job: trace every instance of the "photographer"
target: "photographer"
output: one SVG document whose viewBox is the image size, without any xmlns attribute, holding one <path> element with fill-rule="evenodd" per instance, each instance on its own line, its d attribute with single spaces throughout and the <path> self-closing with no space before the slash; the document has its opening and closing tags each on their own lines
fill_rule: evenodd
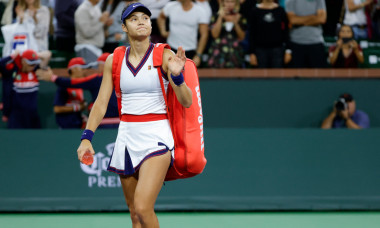
<svg viewBox="0 0 380 228">
<path fill-rule="evenodd" d="M 342 25 L 338 32 L 338 39 L 335 45 L 331 46 L 329 50 L 329 61 L 332 66 L 336 68 L 358 68 L 358 64 L 364 62 L 363 53 L 358 43 L 353 39 L 354 35 L 353 31 L 351 27 L 347 25 Z"/>
<path fill-rule="evenodd" d="M 322 129 L 339 128 L 359 129 L 364 128 L 369 128 L 370 122 L 368 115 L 364 112 L 360 110 L 356 110 L 356 103 L 351 94 L 345 93 L 340 96 L 334 105 L 333 111 L 329 114 L 327 118 L 325 118 L 321 126 Z"/>
</svg>

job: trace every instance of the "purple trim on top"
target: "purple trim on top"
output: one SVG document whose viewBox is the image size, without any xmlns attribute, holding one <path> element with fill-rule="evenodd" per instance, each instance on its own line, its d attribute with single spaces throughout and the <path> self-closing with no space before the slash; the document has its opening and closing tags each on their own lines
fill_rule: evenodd
<svg viewBox="0 0 380 228">
<path fill-rule="evenodd" d="M 163 78 L 168 81 L 167 73 L 163 70 L 162 66 L 161 65 L 160 68 L 162 75 Z"/>
<path fill-rule="evenodd" d="M 127 49 L 126 54 L 126 64 L 127 66 L 133 74 L 136 78 L 136 76 L 140 70 L 147 60 L 154 47 L 154 46 L 151 42 L 149 46 L 149 47 L 145 54 L 143 58 L 138 65 L 136 69 L 131 63 L 130 63 L 128 58 L 129 56 L 130 51 L 130 47 Z"/>
</svg>

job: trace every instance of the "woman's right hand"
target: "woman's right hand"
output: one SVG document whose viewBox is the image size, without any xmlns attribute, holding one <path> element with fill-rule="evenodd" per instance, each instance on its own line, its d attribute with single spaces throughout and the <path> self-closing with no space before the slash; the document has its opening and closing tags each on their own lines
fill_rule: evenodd
<svg viewBox="0 0 380 228">
<path fill-rule="evenodd" d="M 337 45 L 337 47 L 342 47 L 343 43 L 342 39 L 338 39 L 336 43 Z"/>
<path fill-rule="evenodd" d="M 78 149 L 77 150 L 78 159 L 81 163 L 82 161 L 83 156 L 88 149 L 93 156 L 95 154 L 94 150 L 90 141 L 86 139 L 83 139 L 81 142 L 81 143 Z"/>
</svg>

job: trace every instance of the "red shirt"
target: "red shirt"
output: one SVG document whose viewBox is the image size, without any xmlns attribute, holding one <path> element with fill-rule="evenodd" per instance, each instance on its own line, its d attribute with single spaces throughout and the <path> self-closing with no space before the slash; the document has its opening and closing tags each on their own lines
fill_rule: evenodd
<svg viewBox="0 0 380 228">
<path fill-rule="evenodd" d="M 340 50 L 336 61 L 333 65 L 332 63 L 332 67 L 337 68 L 358 68 L 358 60 L 353 49 L 352 51 L 348 57 L 344 57 L 342 50 Z M 336 47 L 336 45 L 334 45 L 329 48 L 329 55 L 330 55 L 335 51 Z M 358 44 L 358 48 L 361 53 L 362 51 L 362 50 L 360 46 Z"/>
</svg>

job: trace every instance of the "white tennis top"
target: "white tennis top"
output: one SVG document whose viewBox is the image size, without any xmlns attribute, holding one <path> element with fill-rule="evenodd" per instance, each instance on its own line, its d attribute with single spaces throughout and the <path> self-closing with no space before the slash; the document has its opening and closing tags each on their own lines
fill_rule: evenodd
<svg viewBox="0 0 380 228">
<path fill-rule="evenodd" d="M 138 66 L 136 68 L 131 64 L 129 63 L 128 58 L 130 47 L 127 48 L 126 53 L 124 57 L 120 75 L 120 86 L 122 95 L 121 98 L 121 114 L 128 114 L 138 115 L 151 114 L 166 114 L 166 107 L 164 98 L 162 92 L 158 73 L 156 68 L 153 67 L 153 45 L 152 43 Z M 168 81 L 163 77 L 166 92 L 167 91 Z"/>
</svg>

